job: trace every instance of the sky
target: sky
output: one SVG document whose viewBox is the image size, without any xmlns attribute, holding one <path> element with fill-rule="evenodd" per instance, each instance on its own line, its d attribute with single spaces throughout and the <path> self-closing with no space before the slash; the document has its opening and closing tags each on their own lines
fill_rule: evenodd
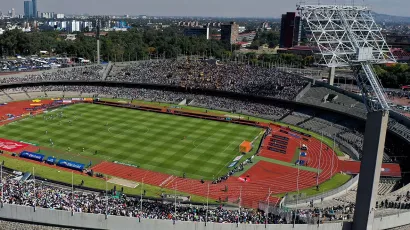
<svg viewBox="0 0 410 230">
<path fill-rule="evenodd" d="M 70 14 L 81 14 L 86 13 L 92 15 L 139 15 L 162 16 L 201 16 L 224 17 L 279 17 L 281 13 L 296 11 L 296 5 L 301 0 L 38 0 L 38 10 L 41 12 L 50 12 Z M 365 4 L 371 7 L 374 12 L 400 16 L 410 16 L 410 0 L 355 0 L 355 4 Z M 0 0 L 0 9 L 3 13 L 14 7 L 17 14 L 23 14 L 23 4 L 24 0 Z M 319 2 L 322 4 L 351 4 L 353 0 L 303 0 L 307 4 L 316 4 Z"/>
</svg>

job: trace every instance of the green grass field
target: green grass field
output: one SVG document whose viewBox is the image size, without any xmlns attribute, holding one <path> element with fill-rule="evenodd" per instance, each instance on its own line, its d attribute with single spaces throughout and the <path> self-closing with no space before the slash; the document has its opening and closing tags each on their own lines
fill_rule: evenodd
<svg viewBox="0 0 410 230">
<path fill-rule="evenodd" d="M 115 161 L 137 165 L 142 168 L 179 176 L 186 172 L 186 177 L 210 179 L 223 174 L 230 170 L 226 168 L 239 153 L 239 144 L 244 140 L 251 141 L 261 133 L 262 129 L 243 125 L 192 118 L 120 108 L 90 104 L 78 104 L 61 108 L 52 112 L 32 118 L 28 118 L 0 127 L 0 137 L 13 140 L 31 142 L 48 148 L 41 150 L 48 156 L 53 155 L 58 158 L 62 158 L 88 164 L 90 160 L 95 164 L 100 160 Z M 58 117 L 61 111 L 64 117 Z M 50 138 L 54 144 L 51 146 Z"/>
<path fill-rule="evenodd" d="M 287 126 L 298 131 L 308 134 L 312 135 L 315 139 L 321 140 L 322 138 L 320 134 L 310 131 L 304 129 L 296 126 L 281 122 L 277 121 L 273 122 L 273 121 L 257 117 L 250 116 L 242 114 L 237 113 L 237 114 L 221 111 L 209 109 L 198 107 L 182 105 L 182 106 L 178 105 L 178 107 L 190 110 L 198 111 L 203 112 L 206 110 L 213 113 L 222 115 L 235 117 L 239 116 L 249 118 L 249 120 L 269 123 L 272 122 L 278 125 Z M 134 100 L 132 104 L 143 104 L 161 106 L 168 107 L 172 107 L 177 105 L 174 104 L 153 102 Z M 330 147 L 333 148 L 333 139 L 323 136 L 323 142 Z M 130 102 L 130 100 L 124 99 L 120 99 L 104 98 L 104 100 L 115 102 Z M 345 156 L 346 154 L 341 151 L 336 145 L 335 152 L 338 156 Z"/>
</svg>

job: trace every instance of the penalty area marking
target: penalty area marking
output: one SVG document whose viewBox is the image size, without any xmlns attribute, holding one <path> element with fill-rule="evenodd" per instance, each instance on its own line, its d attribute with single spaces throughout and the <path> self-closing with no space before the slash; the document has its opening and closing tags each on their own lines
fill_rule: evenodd
<svg viewBox="0 0 410 230">
<path fill-rule="evenodd" d="M 128 180 L 123 179 L 121 178 L 113 177 L 106 182 L 110 183 L 126 187 L 133 188 L 137 188 L 135 187 L 139 186 L 139 183 Z"/>
</svg>

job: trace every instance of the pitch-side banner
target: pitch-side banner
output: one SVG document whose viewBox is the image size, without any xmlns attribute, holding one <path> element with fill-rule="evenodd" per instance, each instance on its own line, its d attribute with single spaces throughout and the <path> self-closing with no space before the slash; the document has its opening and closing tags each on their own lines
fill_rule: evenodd
<svg viewBox="0 0 410 230">
<path fill-rule="evenodd" d="M 27 144 L 14 141 L 4 139 L 0 138 L 0 150 L 6 151 L 13 152 L 28 146 Z"/>
<path fill-rule="evenodd" d="M 242 157 L 244 155 L 239 155 L 241 156 L 237 156 L 233 161 L 239 161 Z"/>
<path fill-rule="evenodd" d="M 76 170 L 82 171 L 84 168 L 84 164 L 79 163 L 66 160 L 62 159 L 60 159 L 57 163 L 57 165 L 63 167 Z"/>
<path fill-rule="evenodd" d="M 22 153 L 21 151 L 20 157 L 29 159 L 38 161 L 42 162 L 45 156 L 41 154 L 33 153 L 34 152 L 23 151 Z"/>
</svg>

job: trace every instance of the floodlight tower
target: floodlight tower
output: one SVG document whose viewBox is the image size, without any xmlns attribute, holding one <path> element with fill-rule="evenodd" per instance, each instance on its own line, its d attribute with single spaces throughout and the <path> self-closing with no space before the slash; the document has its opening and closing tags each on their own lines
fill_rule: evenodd
<svg viewBox="0 0 410 230">
<path fill-rule="evenodd" d="M 96 33 L 97 49 L 97 62 L 99 66 L 101 64 L 100 59 L 100 32 L 101 22 L 101 18 L 98 17 L 96 20 Z"/>
<path fill-rule="evenodd" d="M 100 57 L 100 32 L 102 21 L 107 17 L 105 16 L 100 16 L 96 15 L 98 16 L 93 16 L 90 18 L 92 21 L 96 29 L 95 32 L 96 30 L 95 36 L 97 45 L 96 50 L 96 58 L 97 64 L 101 64 Z"/>
<path fill-rule="evenodd" d="M 364 103 L 368 110 L 363 151 L 353 225 L 353 230 L 368 230 L 372 229 L 377 192 L 380 174 L 390 107 L 382 86 L 371 65 L 376 64 L 394 63 L 395 59 L 391 53 L 387 44 L 381 33 L 381 29 L 375 22 L 368 8 L 363 6 L 319 5 L 298 5 L 297 7 L 305 28 L 310 35 L 309 41 L 319 49 L 319 64 L 332 68 L 339 67 L 349 67 L 354 71 L 359 86 L 362 92 Z"/>
</svg>

